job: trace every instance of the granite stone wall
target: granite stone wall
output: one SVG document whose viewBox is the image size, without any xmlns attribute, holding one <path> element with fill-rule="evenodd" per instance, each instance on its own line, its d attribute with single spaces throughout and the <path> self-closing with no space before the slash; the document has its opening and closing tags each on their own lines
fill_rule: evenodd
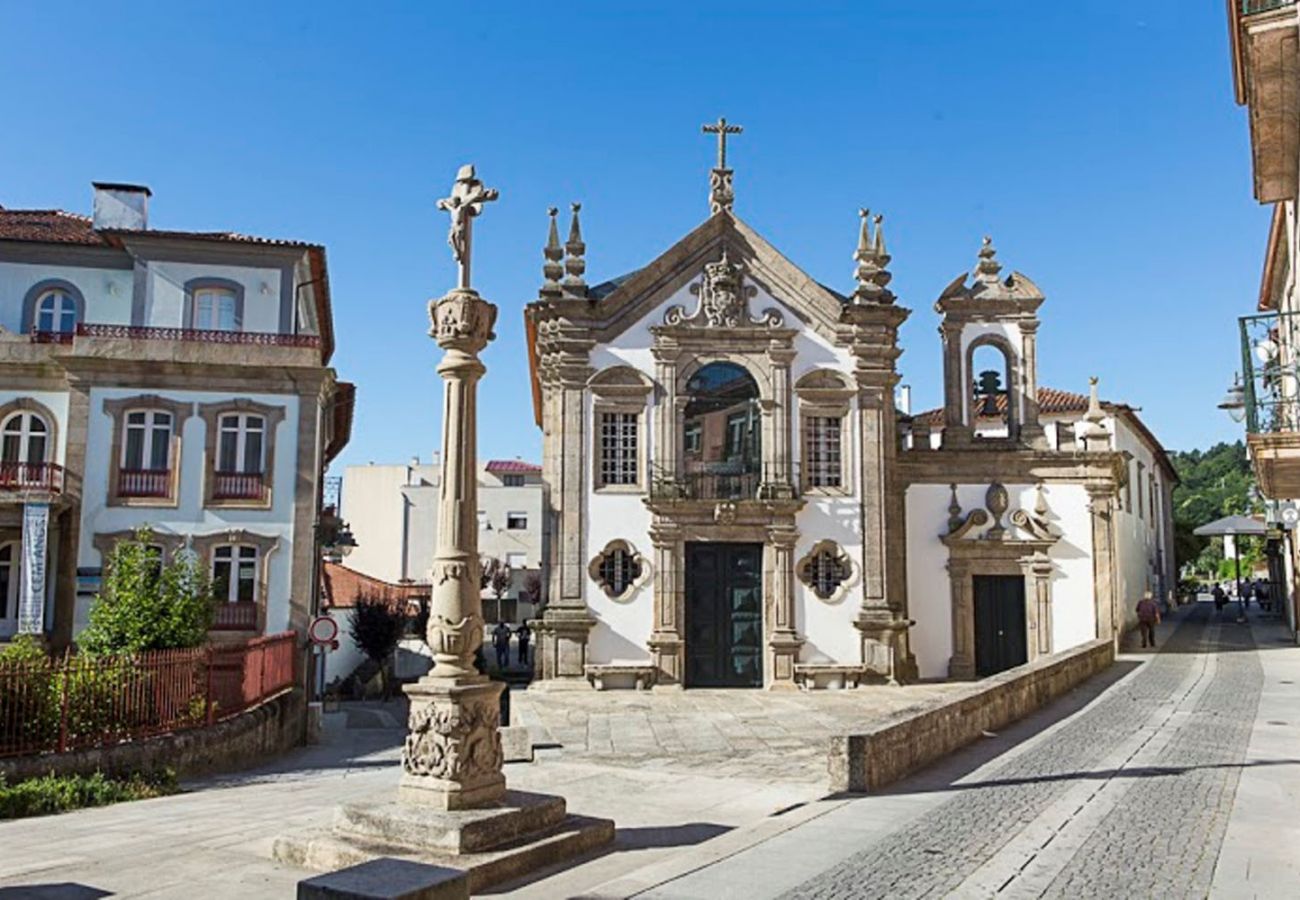
<svg viewBox="0 0 1300 900">
<path fill-rule="evenodd" d="M 972 684 L 967 691 L 940 699 L 921 709 L 903 712 L 868 731 L 832 738 L 828 762 L 831 792 L 865 792 L 885 786 L 978 739 L 984 731 L 995 731 L 1034 712 L 1110 666 L 1114 660 L 1114 648 L 1110 639 L 1097 639 L 1067 651 L 1040 658 L 1034 662 Z"/>
</svg>

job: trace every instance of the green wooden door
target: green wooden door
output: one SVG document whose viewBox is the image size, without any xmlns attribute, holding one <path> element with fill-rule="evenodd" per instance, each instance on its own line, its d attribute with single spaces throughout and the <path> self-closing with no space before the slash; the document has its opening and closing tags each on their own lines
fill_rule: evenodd
<svg viewBox="0 0 1300 900">
<path fill-rule="evenodd" d="M 1020 576 L 997 576 L 977 575 L 973 577 L 976 671 L 977 677 L 986 677 L 1027 662 L 1027 649 L 1025 615 L 1025 579 Z"/>
<path fill-rule="evenodd" d="M 688 543 L 686 547 L 686 683 L 688 687 L 762 687 L 762 665 L 762 544 Z"/>
</svg>

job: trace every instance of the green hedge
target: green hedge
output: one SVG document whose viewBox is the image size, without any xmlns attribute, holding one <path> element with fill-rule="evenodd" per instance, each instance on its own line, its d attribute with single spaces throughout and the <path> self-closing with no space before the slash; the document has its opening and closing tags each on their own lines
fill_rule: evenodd
<svg viewBox="0 0 1300 900">
<path fill-rule="evenodd" d="M 26 780 L 10 785 L 0 779 L 0 820 L 52 814 L 88 807 L 102 806 L 124 801 L 144 799 L 178 793 L 179 789 L 174 771 L 168 769 L 148 774 L 137 773 L 125 778 L 111 778 L 98 771 L 91 775 L 50 775 Z"/>
</svg>

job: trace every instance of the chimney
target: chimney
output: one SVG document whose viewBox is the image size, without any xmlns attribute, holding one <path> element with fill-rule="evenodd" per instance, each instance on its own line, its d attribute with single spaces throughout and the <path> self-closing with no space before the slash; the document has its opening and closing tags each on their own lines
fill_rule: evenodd
<svg viewBox="0 0 1300 900">
<path fill-rule="evenodd" d="M 116 229 L 147 230 L 147 206 L 151 191 L 147 186 L 117 183 L 93 182 L 94 195 L 93 208 L 93 226 L 97 229 Z"/>
<path fill-rule="evenodd" d="M 911 389 L 910 385 L 902 385 L 899 389 L 898 405 L 899 409 L 904 415 L 911 415 Z"/>
</svg>

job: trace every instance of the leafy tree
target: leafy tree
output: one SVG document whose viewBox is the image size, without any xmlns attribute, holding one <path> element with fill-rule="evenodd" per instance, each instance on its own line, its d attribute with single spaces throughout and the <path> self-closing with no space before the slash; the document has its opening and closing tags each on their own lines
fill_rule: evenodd
<svg viewBox="0 0 1300 900">
<path fill-rule="evenodd" d="M 1259 511 L 1258 501 L 1254 499 L 1254 479 L 1244 442 L 1218 444 L 1205 451 L 1175 452 L 1169 455 L 1181 482 L 1172 493 L 1176 556 L 1180 568 L 1190 564 L 1194 570 L 1212 575 L 1220 570 L 1223 561 L 1222 542 L 1193 534 L 1194 529 L 1218 518 L 1232 514 L 1249 515 Z M 1249 572 L 1263 551 L 1257 539 L 1239 538 L 1243 572 Z"/>
<path fill-rule="evenodd" d="M 214 607 L 210 584 L 195 554 L 188 551 L 179 552 L 172 562 L 164 565 L 152 544 L 152 534 L 147 528 L 137 531 L 132 540 L 119 542 L 106 560 L 104 586 L 90 608 L 89 626 L 79 638 L 79 645 L 87 652 L 105 654 L 196 647 L 205 642 L 214 612 Z"/>
<path fill-rule="evenodd" d="M 388 598 L 362 594 L 356 598 L 348 619 L 349 633 L 362 652 L 378 666 L 381 680 L 383 698 L 388 699 L 391 691 L 391 680 L 389 670 L 391 656 L 406 627 L 406 617 L 403 605 Z"/>
<path fill-rule="evenodd" d="M 481 569 L 480 588 L 491 592 L 496 601 L 495 615 L 491 619 L 499 622 L 501 611 L 501 601 L 511 584 L 512 579 L 510 567 L 499 559 L 491 557 L 481 557 Z"/>
</svg>

